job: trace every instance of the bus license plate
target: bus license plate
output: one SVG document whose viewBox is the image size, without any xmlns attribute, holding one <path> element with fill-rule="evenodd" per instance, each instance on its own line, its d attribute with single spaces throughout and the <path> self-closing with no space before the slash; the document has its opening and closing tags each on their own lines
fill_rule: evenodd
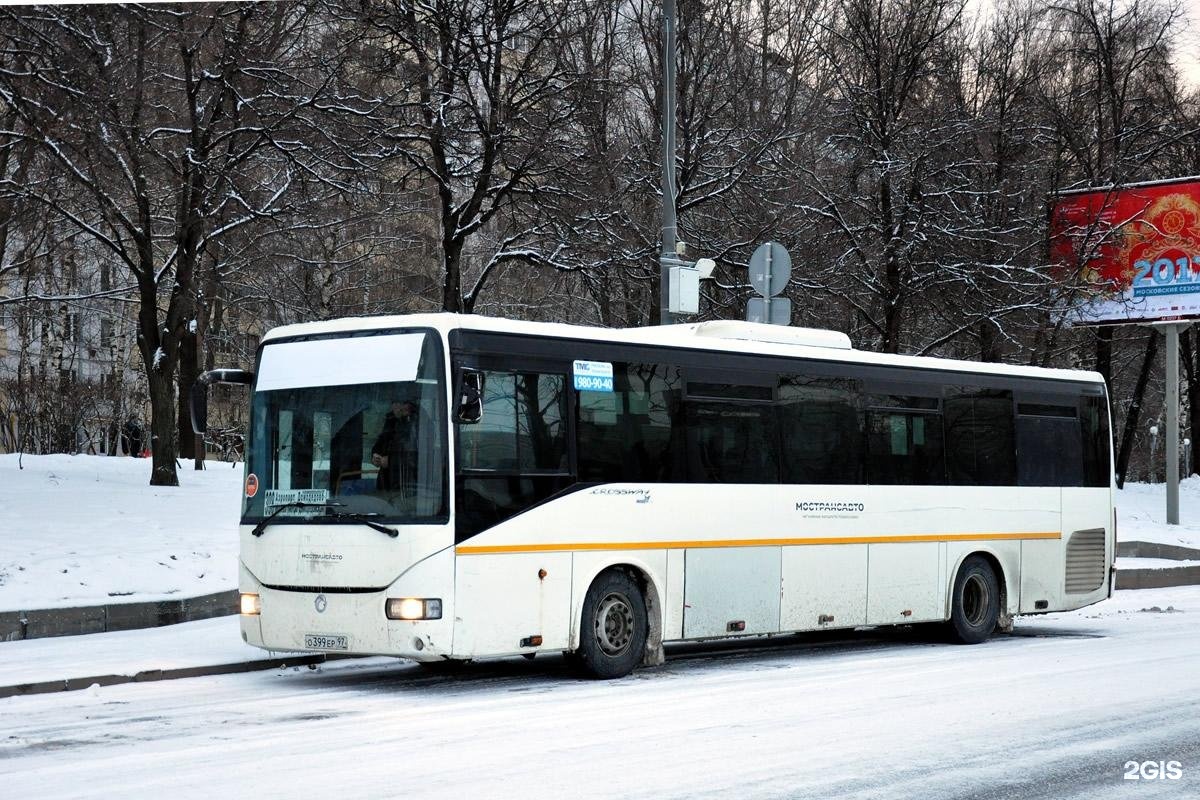
<svg viewBox="0 0 1200 800">
<path fill-rule="evenodd" d="M 344 635 L 318 634 L 305 634 L 305 648 L 309 649 L 326 650 L 348 650 L 348 637 Z"/>
</svg>

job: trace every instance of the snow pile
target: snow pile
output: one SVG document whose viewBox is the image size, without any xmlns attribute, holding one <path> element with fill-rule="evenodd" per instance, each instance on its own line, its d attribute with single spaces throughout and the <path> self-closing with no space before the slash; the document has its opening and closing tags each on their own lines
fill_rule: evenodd
<svg viewBox="0 0 1200 800">
<path fill-rule="evenodd" d="M 202 473 L 180 466 L 180 487 L 149 487 L 150 459 L 58 455 L 22 457 L 23 469 L 18 469 L 18 455 L 0 455 L 0 611 L 182 598 L 237 588 L 237 528 L 242 468 L 214 461 Z"/>
</svg>

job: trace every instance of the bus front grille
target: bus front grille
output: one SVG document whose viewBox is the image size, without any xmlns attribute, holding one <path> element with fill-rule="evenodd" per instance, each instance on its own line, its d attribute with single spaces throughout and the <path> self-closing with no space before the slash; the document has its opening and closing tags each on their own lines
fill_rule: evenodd
<svg viewBox="0 0 1200 800">
<path fill-rule="evenodd" d="M 1098 589 L 1103 585 L 1105 576 L 1105 530 L 1100 528 L 1073 532 L 1067 545 L 1066 562 L 1066 593 L 1071 594 L 1089 593 Z"/>
</svg>

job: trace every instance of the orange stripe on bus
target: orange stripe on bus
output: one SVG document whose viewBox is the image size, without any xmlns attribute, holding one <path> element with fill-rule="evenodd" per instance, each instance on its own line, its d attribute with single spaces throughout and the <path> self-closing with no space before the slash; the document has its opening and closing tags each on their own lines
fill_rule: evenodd
<svg viewBox="0 0 1200 800">
<path fill-rule="evenodd" d="M 944 542 L 990 540 L 1032 540 L 1061 539 L 1061 532 L 1015 532 L 1011 533 L 970 533 L 924 534 L 882 536 L 823 537 L 760 539 L 694 540 L 656 542 L 598 542 L 496 545 L 459 545 L 455 552 L 460 555 L 574 551 L 683 549 L 688 548 L 714 548 L 843 544 Z"/>
</svg>

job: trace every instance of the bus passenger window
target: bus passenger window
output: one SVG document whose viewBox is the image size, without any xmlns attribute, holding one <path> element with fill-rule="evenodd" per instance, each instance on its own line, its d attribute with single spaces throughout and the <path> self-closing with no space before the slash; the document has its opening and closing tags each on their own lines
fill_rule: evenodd
<svg viewBox="0 0 1200 800">
<path fill-rule="evenodd" d="M 862 482 L 863 462 L 862 444 L 863 438 L 862 418 L 858 405 L 858 385 L 854 380 L 800 376 L 784 376 L 779 385 L 777 414 L 781 440 L 781 482 L 791 484 L 853 484 Z"/>
<path fill-rule="evenodd" d="M 775 440 L 772 407 L 765 404 L 747 404 L 701 401 L 688 402 L 686 411 L 691 482 L 708 483 L 775 484 L 779 479 L 777 448 Z"/>
<path fill-rule="evenodd" d="M 1086 486 L 1097 487 L 1108 487 L 1112 479 L 1112 468 L 1110 462 L 1110 457 L 1107 407 L 1103 396 L 1084 396 L 1081 402 L 1080 416 L 1084 467 L 1084 482 Z"/>
<path fill-rule="evenodd" d="M 1077 487 L 1084 486 L 1083 445 L 1076 407 L 1073 400 L 1071 405 L 1019 403 L 1017 422 L 1017 452 L 1018 484 L 1022 486 Z"/>
<path fill-rule="evenodd" d="M 488 372 L 484 374 L 483 414 L 478 422 L 458 425 L 459 460 L 456 481 L 457 498 L 456 541 L 462 541 L 527 509 L 568 486 L 570 482 L 565 420 L 567 378 L 563 374 L 527 372 Z"/>
<path fill-rule="evenodd" d="M 683 431 L 676 423 L 679 398 L 679 370 L 672 366 L 638 363 L 614 363 L 614 392 L 579 391 L 577 409 L 577 457 L 579 480 L 584 482 L 655 481 L 672 481 L 674 458 L 683 455 L 672 449 L 673 436 Z"/>
<path fill-rule="evenodd" d="M 1014 412 L 1011 391 L 954 388 L 948 390 L 944 402 L 944 420 L 946 457 L 950 485 L 1009 486 L 1016 484 Z"/>
<path fill-rule="evenodd" d="M 565 423 L 565 376 L 556 374 L 522 373 L 517 376 L 517 441 L 519 462 L 522 472 L 547 470 L 560 472 L 568 470 Z"/>
<path fill-rule="evenodd" d="M 869 484 L 890 485 L 946 485 L 946 477 L 941 414 L 915 410 L 870 409 L 867 414 L 868 438 L 867 480 Z"/>
</svg>

